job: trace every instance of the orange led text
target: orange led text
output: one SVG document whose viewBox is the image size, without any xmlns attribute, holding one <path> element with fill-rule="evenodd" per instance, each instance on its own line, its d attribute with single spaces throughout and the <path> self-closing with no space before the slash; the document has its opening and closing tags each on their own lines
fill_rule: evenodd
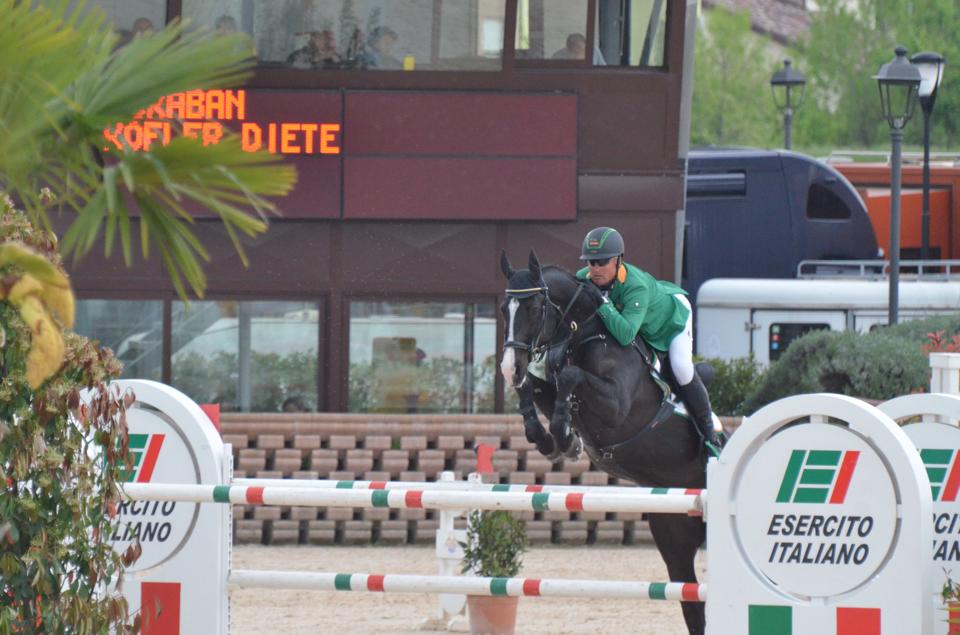
<svg viewBox="0 0 960 635">
<path fill-rule="evenodd" d="M 102 149 L 106 152 L 128 148 L 134 151 L 148 151 L 155 142 L 165 146 L 177 135 L 198 139 L 206 146 L 220 142 L 224 136 L 224 122 L 240 122 L 241 148 L 247 152 L 265 151 L 282 154 L 339 154 L 341 150 L 339 140 L 341 129 L 340 123 L 310 122 L 247 122 L 246 90 L 196 90 L 166 95 L 147 108 L 138 112 L 129 123 L 117 123 L 103 130 L 103 135 L 107 143 Z"/>
</svg>

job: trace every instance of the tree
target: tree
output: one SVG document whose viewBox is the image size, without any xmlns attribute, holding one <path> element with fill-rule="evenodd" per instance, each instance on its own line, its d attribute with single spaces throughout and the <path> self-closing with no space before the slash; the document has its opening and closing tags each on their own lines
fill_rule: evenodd
<svg viewBox="0 0 960 635">
<path fill-rule="evenodd" d="M 873 78 L 883 63 L 894 57 L 892 34 L 869 27 L 875 20 L 871 6 L 864 4 L 857 8 L 844 0 L 825 0 L 811 17 L 811 27 L 807 37 L 801 44 L 801 59 L 798 63 L 807 77 L 807 103 L 797 113 L 795 128 L 800 145 L 865 148 L 886 143 L 888 132 L 881 114 L 877 83 Z"/>
<path fill-rule="evenodd" d="M 779 129 L 769 98 L 768 80 L 772 72 L 762 60 L 766 59 L 762 40 L 751 31 L 749 12 L 731 13 L 719 7 L 709 12 L 707 20 L 708 28 L 698 30 L 697 35 L 691 130 L 691 140 L 694 145 L 724 145 L 769 146 L 774 140 Z"/>
<path fill-rule="evenodd" d="M 810 10 L 810 30 L 801 40 L 791 43 L 789 52 L 773 56 L 761 37 L 752 33 L 747 13 L 732 14 L 716 7 L 705 15 L 708 28 L 700 30 L 697 35 L 691 140 L 696 144 L 779 145 L 779 122 L 769 96 L 768 80 L 784 55 L 792 58 L 807 79 L 805 103 L 795 113 L 793 132 L 795 147 L 889 148 L 889 132 L 881 114 L 877 83 L 873 78 L 882 64 L 892 60 L 895 45 L 904 44 L 910 53 L 933 50 L 947 57 L 948 67 L 938 93 L 931 134 L 933 148 L 952 149 L 960 142 L 960 92 L 955 89 L 960 79 L 953 64 L 960 60 L 960 33 L 942 27 L 960 20 L 960 6 L 953 0 L 857 0 L 823 0 Z M 919 107 L 914 121 L 905 128 L 905 143 L 919 145 L 923 139 Z"/>
<path fill-rule="evenodd" d="M 201 146 L 201 141 L 175 134 L 169 144 L 154 143 L 146 151 L 134 151 L 127 143 L 121 151 L 110 153 L 105 166 L 98 149 L 104 145 L 103 131 L 117 122 L 126 122 L 165 95 L 233 84 L 247 76 L 254 54 L 248 38 L 241 33 L 215 37 L 174 24 L 153 36 L 139 38 L 116 50 L 117 38 L 102 12 L 96 8 L 84 13 L 65 0 L 52 0 L 39 6 L 15 0 L 0 0 L 0 130 L 0 186 L 22 203 L 34 224 L 50 229 L 49 214 L 55 209 L 77 214 L 60 247 L 65 255 L 84 255 L 102 234 L 107 255 L 119 241 L 126 263 L 132 263 L 129 200 L 139 209 L 143 257 L 156 248 L 179 294 L 186 297 L 186 286 L 201 296 L 206 286 L 200 263 L 208 254 L 190 229 L 190 205 L 201 206 L 217 214 L 242 256 L 238 232 L 251 236 L 266 230 L 265 216 L 276 209 L 264 196 L 282 196 L 292 188 L 296 172 L 268 153 L 242 153 L 237 136 L 229 135 L 216 145 Z M 42 191 L 53 191 L 54 197 L 41 197 Z"/>
<path fill-rule="evenodd" d="M 120 366 L 111 353 L 70 332 L 61 334 L 54 321 L 68 326 L 73 320 L 73 299 L 51 235 L 36 230 L 8 198 L 0 202 L 0 453 L 0 605 L 0 633 L 126 633 L 139 626 L 140 615 L 130 625 L 124 598 L 103 591 L 137 552 L 136 547 L 122 555 L 115 553 L 109 540 L 119 494 L 117 485 L 127 458 L 127 436 L 123 420 L 127 399 L 105 388 L 105 383 L 119 375 Z M 81 403 L 80 389 L 88 389 L 89 403 Z"/>
<path fill-rule="evenodd" d="M 125 600 L 110 591 L 122 565 L 137 558 L 136 547 L 121 555 L 114 553 L 109 538 L 119 498 L 118 482 L 131 464 L 124 415 L 133 396 L 108 391 L 105 383 L 120 374 L 113 354 L 68 331 L 73 322 L 73 296 L 58 251 L 79 256 L 89 251 L 101 235 L 108 255 L 118 242 L 126 262 L 131 263 L 131 202 L 137 207 L 143 256 L 156 247 L 180 295 L 203 293 L 205 282 L 199 261 L 208 256 L 189 227 L 193 205 L 216 212 L 242 256 L 238 233 L 253 235 L 266 230 L 265 216 L 276 209 L 265 197 L 284 195 L 294 184 L 295 172 L 269 155 L 244 153 L 234 136 L 209 146 L 179 134 L 139 152 L 126 143 L 104 161 L 98 150 L 104 143 L 103 131 L 118 122 L 127 122 L 165 95 L 228 85 L 244 78 L 253 60 L 252 48 L 243 35 L 210 36 L 175 25 L 116 49 L 117 39 L 101 10 L 84 11 L 82 1 L 50 0 L 42 5 L 20 0 L 0 0 L 0 190 L 10 194 L 0 197 L 0 495 L 0 633 L 126 633 L 139 628 L 142 615 L 129 622 Z M 48 230 L 53 210 L 77 215 L 61 243 Z M 172 130 L 182 132 L 178 121 L 169 121 Z M 89 402 L 82 401 L 81 389 L 88 389 Z M 15 209 L 15 200 L 26 209 L 26 215 Z"/>
</svg>

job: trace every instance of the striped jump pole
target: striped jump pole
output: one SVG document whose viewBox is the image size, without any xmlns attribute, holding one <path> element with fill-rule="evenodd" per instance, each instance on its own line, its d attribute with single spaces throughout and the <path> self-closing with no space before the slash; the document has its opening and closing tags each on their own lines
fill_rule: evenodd
<svg viewBox="0 0 960 635">
<path fill-rule="evenodd" d="M 460 576 L 433 576 L 386 574 L 270 571 L 236 570 L 230 574 L 229 585 L 243 588 L 331 591 L 413 593 L 439 594 L 444 593 L 491 596 L 525 596 L 660 600 L 688 602 L 705 602 L 707 597 L 707 585 L 691 583 L 561 579 L 512 578 Z"/>
<path fill-rule="evenodd" d="M 321 489 L 278 487 L 256 487 L 178 484 L 126 483 L 122 489 L 130 500 L 322 507 L 334 507 L 455 510 L 472 509 L 522 511 L 625 512 L 669 513 L 703 515 L 704 491 L 692 489 L 683 494 L 666 495 L 647 492 L 630 496 L 597 492 L 520 492 L 416 490 L 408 489 L 387 490 Z"/>
<path fill-rule="evenodd" d="M 584 493 L 592 492 L 627 495 L 648 494 L 673 496 L 705 491 L 682 488 L 659 488 L 632 486 L 543 485 L 535 484 L 496 484 L 466 481 L 437 481 L 433 482 L 399 481 L 333 480 L 245 478 L 236 478 L 231 481 L 231 485 L 250 487 L 286 487 L 310 489 L 396 490 L 420 490 L 513 492 L 539 493 L 541 492 Z"/>
</svg>

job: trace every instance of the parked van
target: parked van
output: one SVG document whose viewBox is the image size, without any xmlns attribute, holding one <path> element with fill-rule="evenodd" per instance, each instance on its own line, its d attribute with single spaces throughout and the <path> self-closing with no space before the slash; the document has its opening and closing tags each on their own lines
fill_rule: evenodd
<svg viewBox="0 0 960 635">
<path fill-rule="evenodd" d="M 810 331 L 825 329 L 838 331 L 851 330 L 865 332 L 888 323 L 889 280 L 885 279 L 739 279 L 719 278 L 704 282 L 696 298 L 696 342 L 698 355 L 709 358 L 730 359 L 752 355 L 764 366 L 777 359 L 793 340 Z M 933 315 L 960 312 L 960 279 L 909 279 L 900 280 L 898 317 L 902 321 Z"/>
<path fill-rule="evenodd" d="M 878 257 L 877 240 L 863 201 L 853 186 L 834 168 L 811 157 L 787 151 L 747 149 L 703 149 L 691 151 L 688 162 L 687 193 L 681 284 L 694 298 L 702 283 L 711 278 L 794 278 L 800 261 L 815 259 L 874 259 Z"/>
</svg>

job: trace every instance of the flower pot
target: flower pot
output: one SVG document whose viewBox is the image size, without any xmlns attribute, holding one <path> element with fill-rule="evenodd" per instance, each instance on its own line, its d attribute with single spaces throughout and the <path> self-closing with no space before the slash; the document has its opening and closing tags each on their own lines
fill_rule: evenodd
<svg viewBox="0 0 960 635">
<path fill-rule="evenodd" d="M 948 635 L 960 634 L 960 602 L 956 601 L 950 601 L 947 603 L 948 615 Z"/>
<path fill-rule="evenodd" d="M 480 596 L 468 595 L 467 603 L 471 635 L 514 635 L 519 597 L 497 596 Z"/>
</svg>

